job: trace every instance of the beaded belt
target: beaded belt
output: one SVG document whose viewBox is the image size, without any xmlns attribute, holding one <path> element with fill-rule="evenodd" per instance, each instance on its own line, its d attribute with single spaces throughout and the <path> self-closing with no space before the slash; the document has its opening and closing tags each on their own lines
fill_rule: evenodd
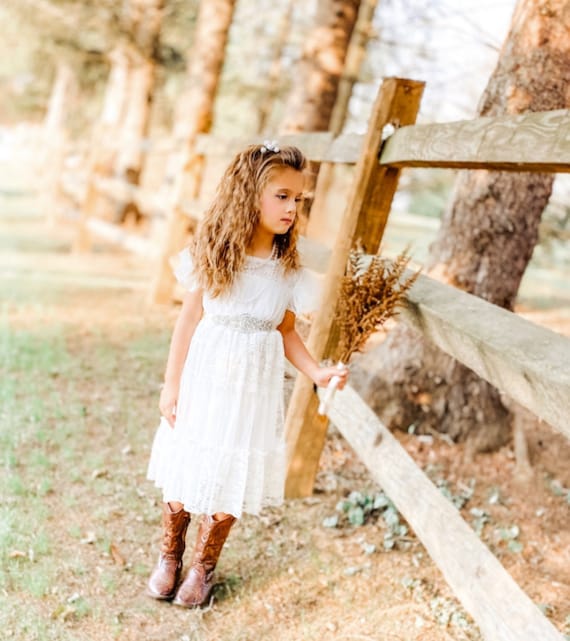
<svg viewBox="0 0 570 641">
<path fill-rule="evenodd" d="M 242 332 L 255 332 L 264 331 L 266 332 L 274 330 L 275 328 L 272 322 L 268 320 L 259 319 L 248 314 L 231 315 L 216 315 L 208 314 L 204 317 L 217 324 L 223 325 Z"/>
</svg>

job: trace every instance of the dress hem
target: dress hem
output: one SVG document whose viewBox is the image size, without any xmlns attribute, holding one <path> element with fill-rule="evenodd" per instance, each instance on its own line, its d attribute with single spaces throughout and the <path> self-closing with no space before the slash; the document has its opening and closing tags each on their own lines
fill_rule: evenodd
<svg viewBox="0 0 570 641">
<path fill-rule="evenodd" d="M 173 502 L 177 502 L 182 504 L 185 511 L 192 514 L 199 515 L 205 514 L 212 515 L 218 512 L 230 514 L 239 520 L 244 514 L 255 516 L 259 516 L 261 512 L 264 508 L 270 508 L 279 507 L 284 504 L 284 497 L 280 498 L 271 498 L 267 497 L 261 501 L 259 507 L 255 508 L 245 504 L 241 510 L 236 510 L 222 504 L 220 508 L 213 509 L 199 504 L 191 504 L 178 496 L 166 496 L 163 492 L 162 499 L 164 503 Z M 147 479 L 153 483 L 155 488 L 164 491 L 160 482 L 148 475 Z"/>
</svg>

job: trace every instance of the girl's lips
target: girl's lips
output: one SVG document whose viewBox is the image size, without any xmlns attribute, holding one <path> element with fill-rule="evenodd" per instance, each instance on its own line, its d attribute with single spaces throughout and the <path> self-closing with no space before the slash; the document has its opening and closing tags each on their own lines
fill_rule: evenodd
<svg viewBox="0 0 570 641">
<path fill-rule="evenodd" d="M 288 224 L 292 223 L 293 219 L 286 218 L 282 218 L 281 221 Z"/>
</svg>

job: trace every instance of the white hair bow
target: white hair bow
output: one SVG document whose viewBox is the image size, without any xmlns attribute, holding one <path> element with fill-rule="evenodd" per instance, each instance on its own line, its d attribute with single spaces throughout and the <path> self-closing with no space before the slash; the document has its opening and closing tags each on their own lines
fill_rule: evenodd
<svg viewBox="0 0 570 641">
<path fill-rule="evenodd" d="M 281 150 L 280 149 L 277 143 L 277 141 L 273 140 L 272 141 L 268 140 L 265 140 L 262 145 L 260 150 L 262 154 L 263 154 L 268 151 L 273 151 L 271 152 L 277 153 Z"/>
</svg>

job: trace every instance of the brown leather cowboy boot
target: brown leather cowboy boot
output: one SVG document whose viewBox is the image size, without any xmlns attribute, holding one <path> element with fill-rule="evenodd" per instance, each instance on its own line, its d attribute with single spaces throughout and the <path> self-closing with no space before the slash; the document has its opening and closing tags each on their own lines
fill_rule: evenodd
<svg viewBox="0 0 570 641">
<path fill-rule="evenodd" d="M 162 516 L 163 538 L 159 560 L 150 577 L 147 588 L 147 594 L 153 598 L 161 600 L 171 599 L 174 595 L 182 567 L 182 558 L 185 547 L 185 538 L 188 525 L 190 521 L 190 514 L 183 509 L 173 513 L 168 503 L 164 503 Z"/>
<path fill-rule="evenodd" d="M 204 516 L 201 520 L 191 566 L 185 579 L 179 588 L 173 603 L 188 608 L 200 606 L 207 602 L 213 586 L 213 573 L 222 549 L 230 530 L 236 519 L 233 515 L 225 515 L 223 519 L 217 520 L 212 516 Z"/>
</svg>

